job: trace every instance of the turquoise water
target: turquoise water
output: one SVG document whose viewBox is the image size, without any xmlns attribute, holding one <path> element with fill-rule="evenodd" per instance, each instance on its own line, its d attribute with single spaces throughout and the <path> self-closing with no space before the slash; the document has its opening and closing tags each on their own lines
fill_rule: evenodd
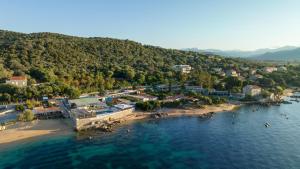
<svg viewBox="0 0 300 169">
<path fill-rule="evenodd" d="M 109 134 L 94 134 L 92 141 L 83 136 L 63 136 L 24 143 L 16 146 L 0 150 L 0 168 L 40 168 L 44 169 L 53 168 L 57 169 L 61 168 L 65 169 L 72 168 L 95 168 L 99 169 L 114 168 L 126 169 L 127 168 L 142 169 L 161 168 L 165 169 L 172 168 L 176 169 L 185 168 L 218 169 L 222 168 L 227 169 L 268 169 L 272 168 L 281 169 L 296 169 L 300 168 L 300 103 L 294 103 L 291 105 L 287 105 L 268 107 L 248 106 L 234 112 L 216 114 L 210 119 L 202 119 L 195 117 L 184 117 L 164 119 L 142 122 L 138 122 L 124 126 Z M 264 127 L 265 122 L 272 124 L 269 128 Z M 127 129 L 131 130 L 127 134 Z"/>
</svg>

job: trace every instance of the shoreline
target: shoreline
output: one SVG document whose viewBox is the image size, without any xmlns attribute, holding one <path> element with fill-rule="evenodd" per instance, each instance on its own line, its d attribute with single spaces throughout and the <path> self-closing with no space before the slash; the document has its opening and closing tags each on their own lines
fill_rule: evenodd
<svg viewBox="0 0 300 169">
<path fill-rule="evenodd" d="M 72 134 L 73 132 L 72 128 L 67 120 L 68 119 L 59 119 L 55 120 L 36 120 L 32 122 L 20 122 L 10 126 L 6 130 L 2 131 L 0 131 L 0 147 L 15 143 L 26 142 L 31 140 L 35 140 L 41 137 L 56 136 Z"/>
<path fill-rule="evenodd" d="M 5 147 L 8 145 L 15 143 L 25 142 L 29 140 L 35 140 L 41 137 L 58 136 L 63 135 L 74 134 L 76 133 L 73 128 L 70 119 L 54 119 L 52 120 L 36 120 L 32 122 L 20 122 L 9 127 L 5 130 L 0 132 L 0 147 Z M 200 109 L 186 109 L 170 108 L 162 109 L 160 113 L 165 113 L 169 114 L 164 118 L 174 117 L 187 116 L 201 116 L 209 114 L 212 112 L 216 113 L 232 111 L 239 107 L 240 105 L 231 104 L 227 103 L 228 104 L 214 105 L 210 105 Z M 145 112 L 135 111 L 133 114 L 123 119 L 119 126 L 122 126 L 122 124 L 126 124 L 137 121 L 151 119 L 152 112 Z"/>
<path fill-rule="evenodd" d="M 213 105 L 208 105 L 203 108 L 192 108 L 188 109 L 172 108 L 165 108 L 158 112 L 156 113 L 164 113 L 168 115 L 164 116 L 166 118 L 172 117 L 189 116 L 203 116 L 212 113 L 218 113 L 232 111 L 240 107 L 241 105 L 226 103 L 227 104 Z M 132 117 L 125 120 L 138 120 L 150 118 L 152 118 L 150 116 L 154 113 L 148 112 L 136 111 L 136 117 Z"/>
</svg>

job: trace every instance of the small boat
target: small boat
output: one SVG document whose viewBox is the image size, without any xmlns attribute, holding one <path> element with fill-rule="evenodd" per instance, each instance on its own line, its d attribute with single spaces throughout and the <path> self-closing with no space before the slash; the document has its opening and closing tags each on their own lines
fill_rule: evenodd
<svg viewBox="0 0 300 169">
<path fill-rule="evenodd" d="M 265 123 L 265 126 L 266 128 L 271 126 L 270 125 L 269 123 Z"/>
<path fill-rule="evenodd" d="M 89 136 L 89 140 L 92 140 L 92 136 Z"/>
</svg>

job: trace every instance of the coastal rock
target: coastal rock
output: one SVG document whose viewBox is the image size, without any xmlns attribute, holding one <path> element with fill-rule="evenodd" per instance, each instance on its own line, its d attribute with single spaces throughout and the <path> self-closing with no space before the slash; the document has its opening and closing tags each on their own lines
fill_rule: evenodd
<svg viewBox="0 0 300 169">
<path fill-rule="evenodd" d="M 169 115 L 166 113 L 160 112 L 162 113 L 155 113 L 150 115 L 151 118 L 157 119 L 161 118 L 166 117 Z"/>
<path fill-rule="evenodd" d="M 210 118 L 216 113 L 214 112 L 209 112 L 209 113 L 198 116 L 201 118 Z"/>
</svg>

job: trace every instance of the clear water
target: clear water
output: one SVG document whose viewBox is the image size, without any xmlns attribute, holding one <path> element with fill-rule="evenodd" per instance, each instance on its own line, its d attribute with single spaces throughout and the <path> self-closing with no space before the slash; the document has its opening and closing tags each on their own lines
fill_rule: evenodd
<svg viewBox="0 0 300 169">
<path fill-rule="evenodd" d="M 177 169 L 181 168 L 224 169 L 296 169 L 300 168 L 300 103 L 294 103 L 290 105 L 267 107 L 248 106 L 231 113 L 221 113 L 217 114 L 210 119 L 202 119 L 195 117 L 184 117 L 164 119 L 142 122 L 138 122 L 121 127 L 115 132 L 108 134 L 98 134 L 94 135 L 92 141 L 85 137 L 71 136 L 59 136 L 49 139 L 43 139 L 36 141 L 26 142 L 16 146 L 0 150 L 0 168 L 40 168 L 44 169 L 53 168 L 57 169 L 61 168 L 65 169 L 72 168 L 95 168 L 99 169 L 114 168 L 127 169 L 125 168 L 142 169 L 161 168 L 165 169 L 172 168 Z M 267 121 L 271 126 L 267 128 L 264 125 Z M 253 112 L 257 107 L 259 110 Z M 127 129 L 131 130 L 127 134 Z"/>
</svg>

